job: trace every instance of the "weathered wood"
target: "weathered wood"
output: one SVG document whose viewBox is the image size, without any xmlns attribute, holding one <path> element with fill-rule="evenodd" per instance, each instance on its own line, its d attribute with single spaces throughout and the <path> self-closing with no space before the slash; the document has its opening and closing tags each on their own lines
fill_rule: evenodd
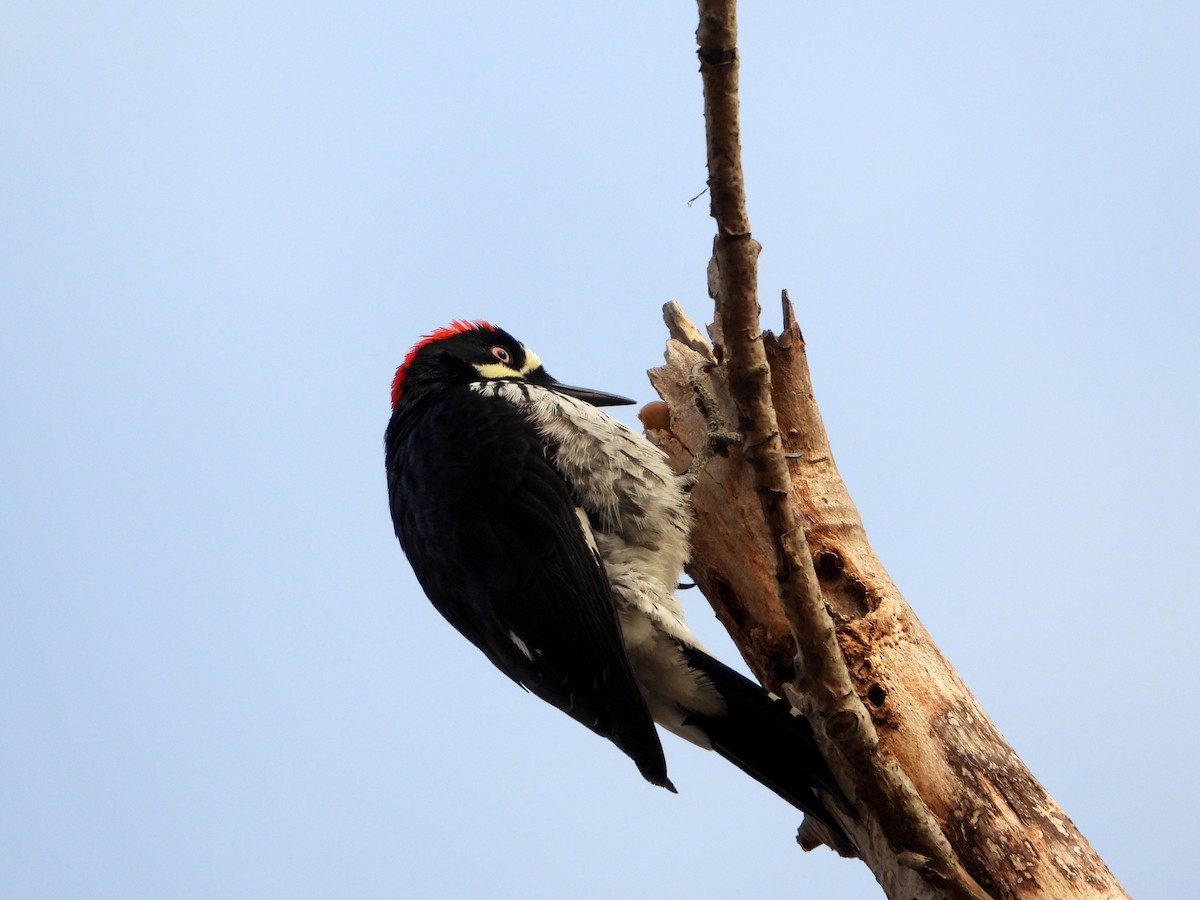
<svg viewBox="0 0 1200 900">
<path fill-rule="evenodd" d="M 842 656 L 877 737 L 876 765 L 893 766 L 914 786 L 969 876 L 991 896 L 1002 898 L 1127 897 L 1104 863 L 1010 747 L 934 643 L 873 552 L 856 509 L 837 470 L 813 391 L 802 336 L 788 307 L 784 332 L 761 339 L 770 365 L 771 396 L 790 470 L 788 501 L 805 524 L 807 544 Z M 739 449 L 711 461 L 691 491 L 697 518 L 689 576 L 699 585 L 754 672 L 765 685 L 782 695 L 793 681 L 796 645 L 779 597 L 775 553 L 749 469 Z M 903 879 L 904 870 L 922 866 L 924 855 L 902 840 L 888 840 L 878 822 L 881 812 L 856 790 L 869 773 L 855 772 L 831 740 L 830 763 L 855 800 L 863 821 L 846 825 L 889 896 L 969 896 L 925 872 L 922 886 Z M 667 344 L 666 365 L 648 374 L 671 411 L 670 430 L 649 432 L 682 471 L 703 441 L 705 428 L 687 380 L 695 361 L 723 351 L 696 352 L 695 330 L 673 303 L 668 306 L 672 333 L 694 335 L 686 344 L 672 338 Z M 723 367 L 710 375 L 710 390 L 729 416 L 736 415 Z"/>
<path fill-rule="evenodd" d="M 859 518 L 837 472 L 813 394 L 800 332 L 786 297 L 782 340 L 761 333 L 757 300 L 757 243 L 751 235 L 741 163 L 736 0 L 699 0 L 698 52 L 703 85 L 709 193 L 716 232 L 707 280 L 717 309 L 712 352 L 679 309 L 668 306 L 668 366 L 650 373 L 671 414 L 645 417 L 682 470 L 697 452 L 704 458 L 712 448 L 689 381 L 701 360 L 717 360 L 709 381 L 727 417 L 745 437 L 740 447 L 707 464 L 692 492 L 697 518 L 691 576 L 698 582 L 763 683 L 788 696 L 808 716 L 834 773 L 856 804 L 857 817 L 842 823 L 889 897 L 928 898 L 1124 896 L 1111 873 L 998 733 L 895 588 L 869 546 Z M 832 839 L 806 821 L 799 838 L 806 847 Z"/>
</svg>

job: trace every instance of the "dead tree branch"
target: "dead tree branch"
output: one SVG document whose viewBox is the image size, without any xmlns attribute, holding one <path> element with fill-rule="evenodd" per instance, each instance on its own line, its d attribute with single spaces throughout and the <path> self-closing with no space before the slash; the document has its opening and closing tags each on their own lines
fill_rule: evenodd
<svg viewBox="0 0 1200 900">
<path fill-rule="evenodd" d="M 757 298 L 757 243 L 751 236 L 740 157 L 735 0 L 699 0 L 698 44 L 703 82 L 711 204 L 717 228 L 709 281 L 716 308 L 713 350 L 675 306 L 668 306 L 668 364 L 650 375 L 672 414 L 670 431 L 655 435 L 682 468 L 703 443 L 705 428 L 686 381 L 696 361 L 709 356 L 723 364 L 709 376 L 709 387 L 745 437 L 743 447 L 711 462 L 691 494 L 698 515 L 690 570 L 764 685 L 788 694 L 812 720 L 830 764 L 856 805 L 858 819 L 844 822 L 887 894 L 893 897 L 1119 897 L 1125 894 L 1097 855 L 1008 746 L 896 590 L 869 546 L 858 515 L 838 474 L 812 390 L 800 332 L 785 294 L 784 331 L 780 338 L 760 332 Z"/>
</svg>

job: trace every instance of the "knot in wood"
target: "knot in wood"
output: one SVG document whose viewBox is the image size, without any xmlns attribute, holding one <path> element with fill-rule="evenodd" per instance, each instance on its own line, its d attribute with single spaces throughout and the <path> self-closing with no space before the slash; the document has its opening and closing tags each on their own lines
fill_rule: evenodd
<svg viewBox="0 0 1200 900">
<path fill-rule="evenodd" d="M 702 62 L 710 66 L 726 66 L 734 63 L 737 59 L 737 47 L 699 47 L 697 53 Z"/>
<path fill-rule="evenodd" d="M 858 733 L 860 726 L 859 718 L 852 710 L 838 710 L 826 718 L 824 722 L 824 731 L 829 739 L 836 742 L 843 742 L 851 739 Z"/>
</svg>

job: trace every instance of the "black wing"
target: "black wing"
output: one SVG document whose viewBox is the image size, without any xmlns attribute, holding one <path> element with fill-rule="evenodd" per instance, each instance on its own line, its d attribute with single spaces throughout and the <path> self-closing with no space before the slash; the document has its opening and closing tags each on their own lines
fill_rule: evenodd
<svg viewBox="0 0 1200 900">
<path fill-rule="evenodd" d="M 542 439 L 516 408 L 500 398 L 486 398 L 466 387 L 449 388 L 416 408 L 396 410 L 385 437 L 391 512 L 396 534 L 427 596 L 442 615 L 509 677 L 615 744 L 635 761 L 647 780 L 671 788 L 658 735 L 624 652 L 616 611 L 600 558 L 589 545 L 565 482 L 548 461 Z"/>
</svg>

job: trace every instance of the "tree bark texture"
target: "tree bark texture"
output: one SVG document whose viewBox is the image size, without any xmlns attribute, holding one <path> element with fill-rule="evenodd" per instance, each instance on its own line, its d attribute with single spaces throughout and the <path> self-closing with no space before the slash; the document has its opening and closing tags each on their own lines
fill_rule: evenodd
<svg viewBox="0 0 1200 900">
<path fill-rule="evenodd" d="M 758 677 L 768 688 L 787 695 L 812 720 L 831 767 L 856 806 L 856 817 L 843 823 L 889 897 L 1125 897 L 1109 870 L 1009 747 L 900 595 L 871 549 L 856 511 L 837 471 L 813 393 L 801 334 L 785 296 L 784 332 L 779 338 L 759 332 L 756 261 L 759 247 L 751 236 L 740 161 L 735 3 L 731 0 L 700 0 L 698 39 L 704 89 L 710 194 L 717 227 L 709 284 L 718 311 L 711 347 L 675 305 L 669 305 L 667 365 L 649 374 L 671 412 L 670 429 L 650 432 L 682 470 L 704 444 L 708 425 L 695 404 L 692 386 L 704 362 L 720 362 L 703 380 L 744 439 L 742 445 L 709 462 L 691 492 L 697 517 L 689 575 L 698 583 Z M 819 831 L 801 829 L 801 842 L 810 847 L 820 839 Z"/>
<path fill-rule="evenodd" d="M 772 401 L 790 474 L 787 502 L 803 522 L 807 547 L 839 655 L 868 716 L 866 729 L 812 711 L 805 653 L 796 666 L 797 647 L 812 644 L 812 635 L 794 636 L 780 597 L 775 541 L 742 450 L 712 459 L 691 490 L 696 519 L 689 576 L 698 584 L 759 680 L 772 691 L 789 694 L 814 720 L 833 769 L 855 804 L 859 819 L 843 822 L 889 897 L 990 896 L 1004 898 L 1122 897 L 1127 896 L 1094 850 L 1021 762 L 934 643 L 873 552 L 857 512 L 836 467 L 813 391 L 802 336 L 789 310 L 783 334 L 761 336 L 769 363 Z M 674 304 L 670 304 L 666 365 L 650 372 L 651 381 L 671 410 L 671 430 L 650 432 L 681 471 L 704 442 L 707 424 L 696 407 L 689 379 L 697 362 L 725 355 L 721 341 L 711 350 Z M 921 816 L 910 823 L 903 804 L 869 786 L 881 773 L 910 784 L 970 880 L 931 870 Z M 709 389 L 731 420 L 737 415 L 725 366 L 711 371 Z M 875 742 L 861 740 L 869 728 Z"/>
</svg>

